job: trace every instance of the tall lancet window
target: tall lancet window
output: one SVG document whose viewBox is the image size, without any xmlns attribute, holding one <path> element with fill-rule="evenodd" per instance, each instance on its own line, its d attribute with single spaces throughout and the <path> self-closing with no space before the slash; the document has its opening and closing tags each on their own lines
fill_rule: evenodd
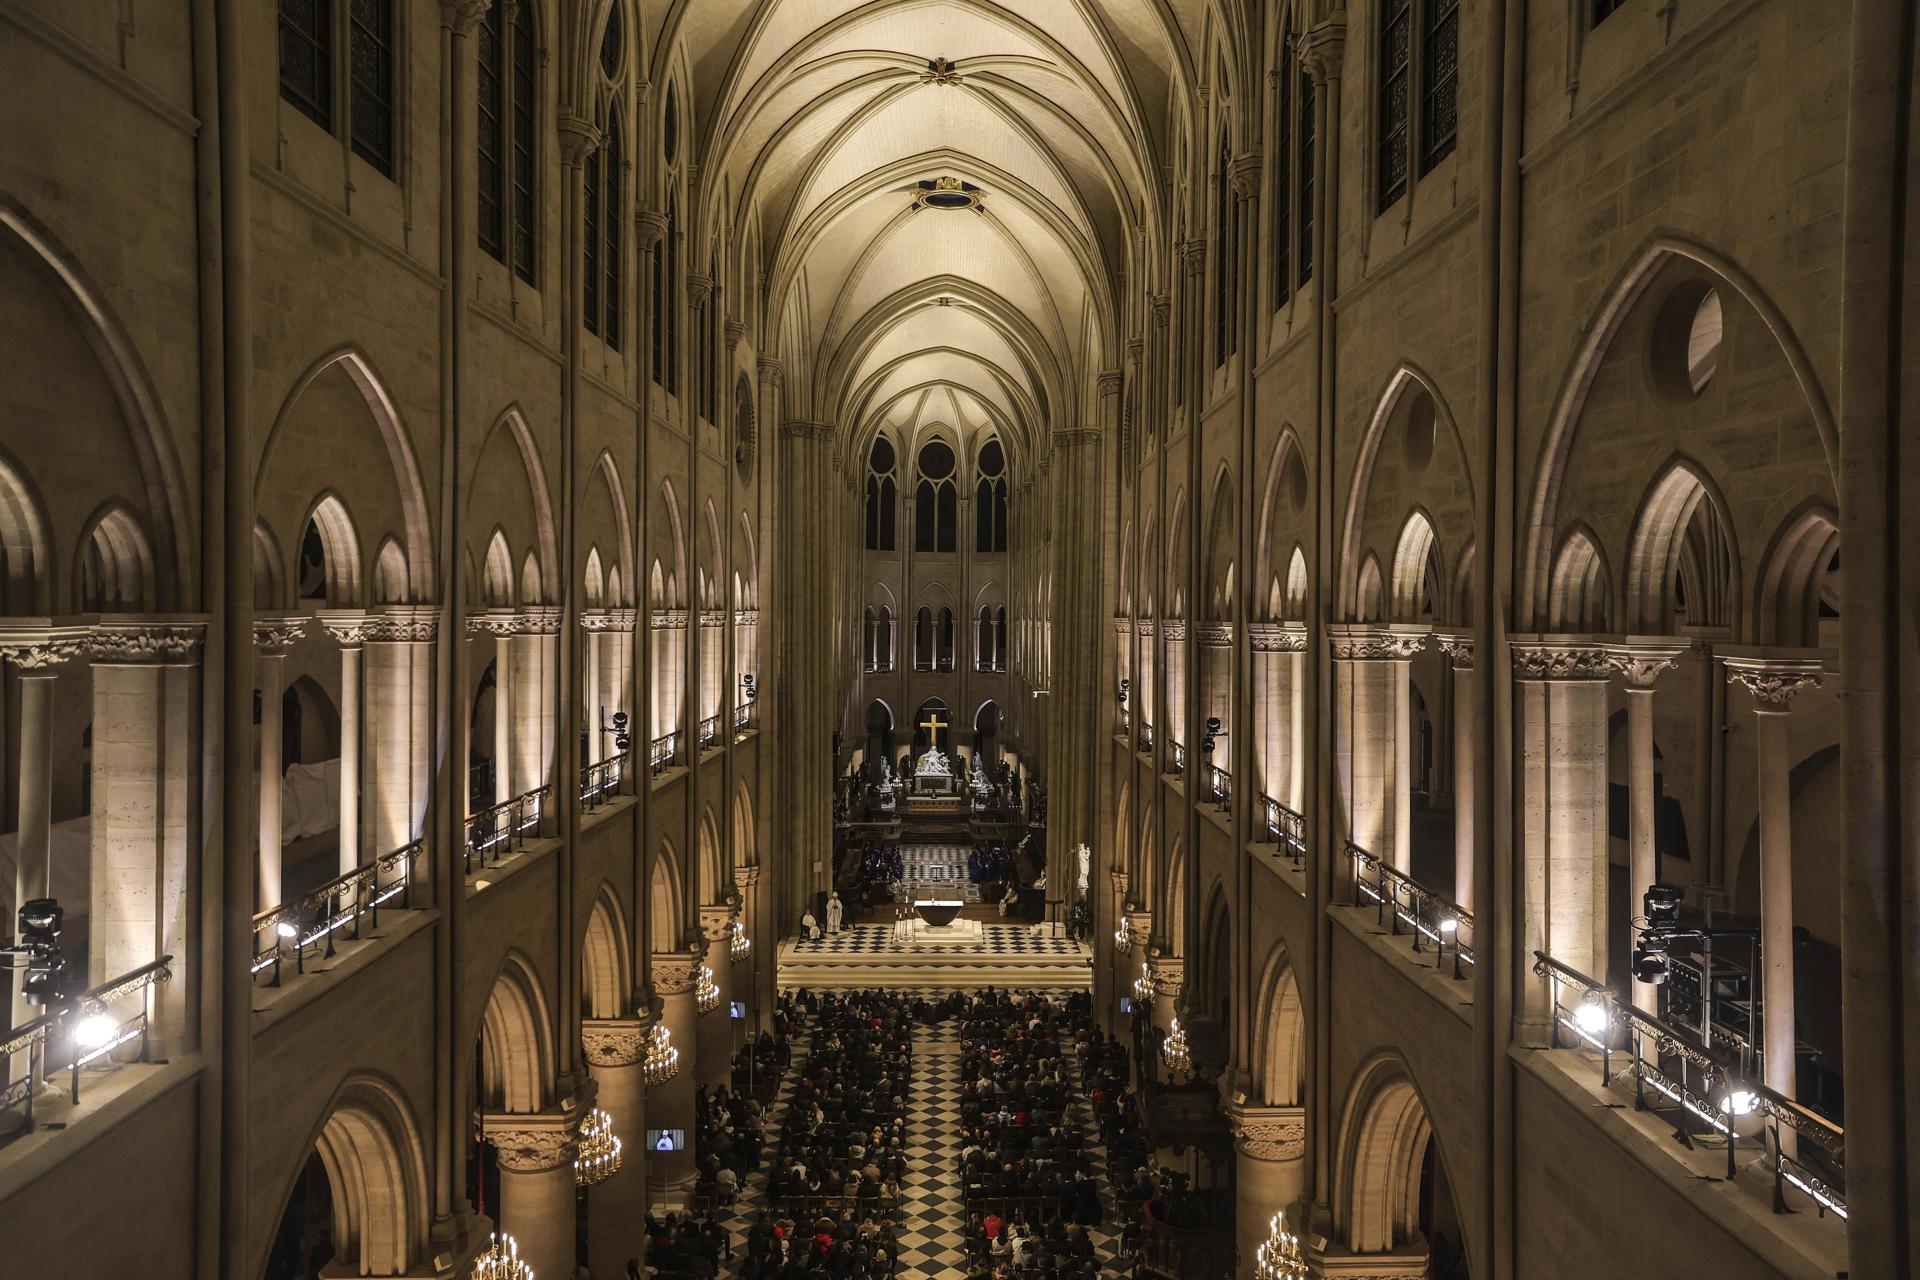
<svg viewBox="0 0 1920 1280">
<path fill-rule="evenodd" d="M 897 486 L 894 474 L 896 457 L 892 444 L 883 436 L 874 441 L 869 458 L 869 473 L 866 484 L 865 536 L 865 550 L 890 552 L 896 550 Z"/>
<path fill-rule="evenodd" d="M 491 4 L 482 17 L 478 37 L 478 237 L 481 248 L 528 284 L 535 284 L 536 206 L 535 127 L 537 112 L 537 84 L 534 0 L 522 0 L 512 9 L 511 30 L 502 30 L 503 4 Z"/>
<path fill-rule="evenodd" d="M 954 478 L 955 458 L 952 450 L 944 441 L 934 440 L 924 446 L 919 453 L 919 478 L 915 495 L 915 550 L 923 552 L 952 552 L 956 550 L 957 496 Z"/>
<path fill-rule="evenodd" d="M 619 88 L 625 53 L 621 8 L 617 4 L 610 11 L 602 42 L 599 61 L 603 79 L 597 123 L 601 134 L 599 146 L 587 157 L 584 175 L 583 276 L 582 303 L 585 328 L 601 337 L 608 347 L 618 350 L 621 344 L 624 283 L 624 147 Z"/>
<path fill-rule="evenodd" d="M 1004 553 L 1007 549 L 1007 484 L 1004 451 L 996 438 L 988 442 L 982 450 L 979 459 L 979 479 L 976 486 L 975 507 L 976 529 L 976 553 Z"/>
</svg>

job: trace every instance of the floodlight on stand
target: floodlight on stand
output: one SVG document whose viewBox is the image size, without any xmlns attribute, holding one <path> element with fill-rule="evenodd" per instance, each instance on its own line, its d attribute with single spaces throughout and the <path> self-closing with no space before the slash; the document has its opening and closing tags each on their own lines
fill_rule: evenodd
<svg viewBox="0 0 1920 1280">
<path fill-rule="evenodd" d="M 1734 1133 L 1743 1138 L 1754 1138 L 1765 1128 L 1766 1115 L 1761 1096 L 1757 1090 L 1735 1077 L 1730 1077 L 1715 1099 L 1716 1108 Z"/>
<path fill-rule="evenodd" d="M 73 1041 L 78 1048 L 90 1052 L 102 1049 L 112 1043 L 119 1031 L 119 1022 L 109 1014 L 101 1010 L 94 1010 L 81 1018 L 74 1028 Z"/>
<path fill-rule="evenodd" d="M 1437 929 L 1440 934 L 1450 937 L 1457 934 L 1459 923 L 1458 919 L 1451 915 L 1442 915 L 1437 922 Z"/>
<path fill-rule="evenodd" d="M 280 939 L 292 940 L 298 937 L 298 926 L 290 920 L 280 920 L 275 927 L 275 933 Z"/>
<path fill-rule="evenodd" d="M 1610 1023 L 1610 1014 L 1603 999 L 1596 992 L 1590 992 L 1572 1012 L 1572 1021 L 1575 1028 L 1583 1034 L 1597 1039 L 1605 1035 Z"/>
</svg>

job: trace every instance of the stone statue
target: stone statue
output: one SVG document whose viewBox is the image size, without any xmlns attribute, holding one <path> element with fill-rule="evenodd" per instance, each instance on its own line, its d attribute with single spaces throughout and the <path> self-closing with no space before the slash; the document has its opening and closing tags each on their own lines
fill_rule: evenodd
<svg viewBox="0 0 1920 1280">
<path fill-rule="evenodd" d="M 1078 894 L 1083 898 L 1090 890 L 1091 854 L 1089 846 L 1083 842 L 1076 846 L 1076 853 L 1078 861 Z"/>
<path fill-rule="evenodd" d="M 844 910 L 842 902 L 836 891 L 830 895 L 826 907 L 826 930 L 829 935 L 836 935 L 840 933 Z"/>
</svg>

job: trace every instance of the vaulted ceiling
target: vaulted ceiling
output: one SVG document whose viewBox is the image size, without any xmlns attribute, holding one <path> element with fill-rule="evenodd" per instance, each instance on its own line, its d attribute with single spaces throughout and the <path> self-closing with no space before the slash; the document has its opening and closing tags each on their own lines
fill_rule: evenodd
<svg viewBox="0 0 1920 1280">
<path fill-rule="evenodd" d="M 793 0 L 681 0 L 666 16 L 653 85 L 679 85 L 704 193 L 695 226 L 727 229 L 760 281 L 761 348 L 783 359 L 788 414 L 836 422 L 851 458 L 884 426 L 909 439 L 917 429 L 946 424 L 959 435 L 998 430 L 1017 460 L 1040 452 L 1050 427 L 1081 425 L 1101 370 L 1117 367 L 1122 344 L 1121 281 L 1135 278 L 1165 243 L 1168 141 L 1191 110 L 1193 50 L 1202 47 L 1207 0 Z"/>
</svg>

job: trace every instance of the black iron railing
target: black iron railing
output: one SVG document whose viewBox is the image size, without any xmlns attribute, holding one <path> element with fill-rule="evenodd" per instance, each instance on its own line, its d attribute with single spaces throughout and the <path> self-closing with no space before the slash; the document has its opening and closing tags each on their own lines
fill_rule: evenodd
<svg viewBox="0 0 1920 1280">
<path fill-rule="evenodd" d="M 48 1075 L 68 1070 L 70 1102 L 79 1104 L 83 1069 L 104 1059 L 110 1061 L 119 1048 L 138 1040 L 137 1062 L 148 1060 L 153 986 L 171 980 L 173 955 L 166 955 L 79 995 L 64 999 L 38 1017 L 7 1033 L 0 1043 L 0 1078 L 9 1082 L 0 1092 L 0 1112 L 19 1114 L 23 1123 L 3 1138 L 31 1132 L 37 1127 L 36 1104 Z M 133 996 L 140 996 L 139 1008 L 130 1010 L 121 1006 Z"/>
<path fill-rule="evenodd" d="M 354 940 L 360 939 L 363 916 L 371 927 L 378 928 L 378 909 L 398 898 L 402 909 L 409 907 L 413 863 L 423 848 L 421 840 L 417 840 L 341 875 L 302 896 L 259 913 L 252 918 L 253 942 L 252 975 L 270 971 L 269 987 L 280 985 L 283 960 L 291 951 L 298 972 L 304 973 L 304 959 L 312 948 L 327 958 L 335 954 L 334 933 L 348 927 Z"/>
<path fill-rule="evenodd" d="M 626 773 L 628 753 L 623 752 L 588 766 L 580 770 L 579 797 L 584 809 L 592 809 L 617 795 Z"/>
<path fill-rule="evenodd" d="M 1414 951 L 1421 952 L 1429 943 L 1436 952 L 1436 967 L 1445 962 L 1450 948 L 1456 977 L 1461 976 L 1461 966 L 1474 964 L 1473 917 L 1469 912 L 1432 891 L 1349 840 L 1346 847 L 1353 869 L 1357 905 L 1375 904 L 1380 922 L 1388 925 L 1392 934 L 1411 931 Z"/>
<path fill-rule="evenodd" d="M 1277 843 L 1279 856 L 1288 858 L 1297 869 L 1303 865 L 1306 852 L 1303 815 L 1284 805 L 1270 796 L 1263 794 L 1259 797 L 1263 814 L 1265 839 Z"/>
<path fill-rule="evenodd" d="M 1748 1077 L 1738 1062 L 1720 1050 L 1701 1046 L 1695 1032 L 1650 1015 L 1600 983 L 1541 951 L 1534 951 L 1533 973 L 1550 981 L 1554 1047 L 1580 1048 L 1597 1054 L 1602 1087 L 1631 1082 L 1636 1109 L 1649 1110 L 1659 1105 L 1648 1093 L 1675 1107 L 1679 1118 L 1673 1137 L 1691 1150 L 1696 1124 L 1725 1140 L 1727 1181 L 1734 1181 L 1738 1172 L 1737 1146 L 1744 1140 L 1769 1148 L 1774 1212 L 1788 1212 L 1787 1187 L 1806 1194 L 1821 1215 L 1830 1211 L 1845 1220 L 1845 1129 L 1834 1121 Z"/>
<path fill-rule="evenodd" d="M 671 732 L 651 740 L 649 755 L 650 770 L 653 776 L 657 776 L 665 771 L 676 762 L 678 754 L 678 732 Z"/>
<path fill-rule="evenodd" d="M 467 817 L 465 829 L 464 871 L 471 876 L 478 867 L 495 865 L 511 851 L 520 847 L 529 833 L 537 830 L 550 788 L 542 785 Z"/>
<path fill-rule="evenodd" d="M 721 717 L 716 714 L 704 718 L 698 722 L 698 742 L 702 750 L 710 750 L 718 746 L 720 741 L 720 727 Z"/>
</svg>

